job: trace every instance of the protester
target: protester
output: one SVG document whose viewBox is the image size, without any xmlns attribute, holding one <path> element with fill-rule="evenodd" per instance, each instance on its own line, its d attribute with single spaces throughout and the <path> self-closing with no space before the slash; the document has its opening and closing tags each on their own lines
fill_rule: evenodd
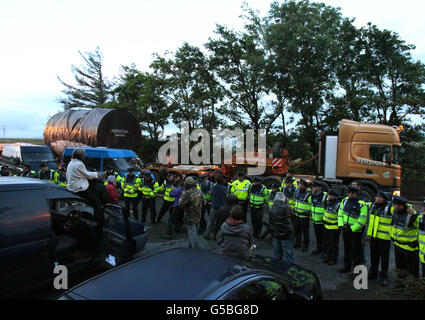
<svg viewBox="0 0 425 320">
<path fill-rule="evenodd" d="M 116 189 L 116 183 L 115 185 L 116 179 L 114 175 L 110 175 L 107 179 L 107 183 L 106 188 L 110 199 L 110 203 L 117 204 L 119 203 L 119 200 L 118 195 Z"/>
<path fill-rule="evenodd" d="M 179 201 L 182 194 L 185 189 L 183 181 L 179 180 L 176 187 L 173 186 L 169 194 L 170 197 L 174 198 L 174 201 L 171 207 L 168 222 L 167 231 L 165 235 L 161 236 L 162 239 L 173 239 L 172 233 L 173 227 L 176 232 L 180 230 L 181 225 L 180 224 L 180 218 L 183 214 L 183 208 L 179 206 Z"/>
<path fill-rule="evenodd" d="M 102 174 L 100 173 L 87 171 L 86 167 L 83 161 L 85 156 L 85 150 L 80 148 L 73 151 L 72 158 L 70 162 L 67 167 L 66 177 L 67 183 L 68 181 L 67 189 L 76 195 L 80 196 L 88 201 L 93 205 L 94 209 L 94 215 L 99 223 L 98 227 L 100 231 L 103 227 L 103 221 L 101 210 L 102 205 L 101 201 L 92 190 L 89 189 L 89 180 L 98 179 L 102 179 Z"/>
<path fill-rule="evenodd" d="M 278 192 L 275 197 L 273 206 L 270 213 L 268 229 L 272 237 L 272 241 L 274 256 L 274 261 L 277 262 L 283 259 L 287 262 L 291 263 L 295 263 L 294 251 L 293 247 L 292 238 L 293 233 L 291 220 L 290 217 L 290 213 L 291 209 L 289 205 L 286 197 L 282 192 Z"/>
<path fill-rule="evenodd" d="M 179 201 L 179 205 L 184 208 L 184 216 L 183 220 L 186 226 L 188 233 L 189 243 L 189 247 L 194 248 L 200 248 L 199 244 L 198 233 L 198 228 L 201 216 L 201 212 L 204 201 L 203 195 L 201 191 L 196 188 L 196 181 L 191 177 L 187 177 L 185 180 L 185 190 L 182 194 Z"/>
<path fill-rule="evenodd" d="M 224 201 L 224 205 L 219 208 L 215 226 L 214 234 L 215 238 L 222 225 L 230 216 L 232 208 L 237 204 L 237 197 L 234 195 L 228 195 Z"/>
<path fill-rule="evenodd" d="M 252 231 L 249 225 L 243 221 L 243 208 L 239 205 L 237 205 L 232 208 L 231 215 L 222 225 L 221 228 L 217 234 L 217 243 L 220 247 L 223 254 L 239 258 L 243 260 L 247 260 L 250 256 L 250 249 L 253 243 Z"/>
<path fill-rule="evenodd" d="M 211 189 L 211 209 L 208 221 L 206 230 L 203 237 L 207 240 L 210 240 L 210 234 L 213 232 L 218 218 L 219 210 L 224 204 L 225 199 L 227 190 L 225 181 L 223 176 L 221 174 L 216 176 L 216 183 Z"/>
</svg>

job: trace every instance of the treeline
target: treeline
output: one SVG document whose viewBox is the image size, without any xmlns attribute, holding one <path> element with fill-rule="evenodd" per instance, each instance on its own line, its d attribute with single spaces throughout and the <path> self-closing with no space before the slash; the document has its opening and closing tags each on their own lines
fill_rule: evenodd
<svg viewBox="0 0 425 320">
<path fill-rule="evenodd" d="M 361 29 L 354 26 L 354 20 L 342 16 L 339 9 L 320 3 L 305 1 L 272 2 L 269 12 L 263 17 L 246 5 L 243 6 L 243 30 L 233 30 L 219 24 L 202 48 L 185 43 L 175 51 L 154 55 L 149 72 L 139 70 L 135 65 L 123 66 L 120 75 L 113 81 L 107 81 L 102 72 L 102 55 L 100 49 L 81 55 L 84 60 L 83 66 L 72 66 L 77 85 L 64 84 L 64 98 L 60 100 L 65 109 L 77 107 L 101 107 L 124 108 L 131 112 L 140 122 L 144 136 L 142 150 L 158 150 L 161 144 L 158 140 L 158 133 L 168 124 L 179 125 L 181 121 L 188 121 L 191 128 L 204 128 L 211 131 L 216 128 L 266 129 L 270 146 L 277 140 L 286 143 L 293 159 L 307 159 L 318 152 L 320 131 L 337 134 L 339 120 L 344 118 L 364 122 L 380 123 L 395 126 L 404 125 L 401 136 L 409 156 L 404 157 L 405 174 L 416 179 L 425 179 L 425 133 L 423 125 L 411 120 L 411 116 L 424 119 L 425 103 L 425 65 L 411 57 L 411 53 L 415 46 L 405 43 L 396 32 L 381 29 L 370 23 Z M 148 161 L 153 156 L 153 152 L 142 156 Z M 314 172 L 313 165 L 306 169 Z"/>
</svg>

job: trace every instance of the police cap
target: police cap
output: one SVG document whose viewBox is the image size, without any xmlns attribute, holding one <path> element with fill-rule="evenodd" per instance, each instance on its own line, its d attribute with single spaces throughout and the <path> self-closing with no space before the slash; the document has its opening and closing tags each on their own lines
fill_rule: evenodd
<svg viewBox="0 0 425 320">
<path fill-rule="evenodd" d="M 376 193 L 376 197 L 380 197 L 384 199 L 386 201 L 390 201 L 391 199 L 391 198 L 388 193 L 384 192 L 383 190 L 379 190 L 377 194 Z"/>
<path fill-rule="evenodd" d="M 348 185 L 347 188 L 347 192 L 353 192 L 357 193 L 361 190 L 360 189 L 352 185 Z"/>
<path fill-rule="evenodd" d="M 237 177 L 245 177 L 246 175 L 243 171 L 239 171 L 237 174 Z"/>
<path fill-rule="evenodd" d="M 405 198 L 401 196 L 393 196 L 393 203 L 396 204 L 407 205 L 407 204 L 409 201 Z"/>
<path fill-rule="evenodd" d="M 337 197 L 339 196 L 338 192 L 334 189 L 332 189 L 328 192 L 328 196 L 329 195 Z"/>
<path fill-rule="evenodd" d="M 46 162 L 42 162 L 40 165 L 40 167 L 47 167 L 48 165 L 48 163 Z"/>
<path fill-rule="evenodd" d="M 303 178 L 300 179 L 300 184 L 302 184 L 307 187 L 309 186 L 309 183 L 307 182 L 308 181 Z"/>
</svg>

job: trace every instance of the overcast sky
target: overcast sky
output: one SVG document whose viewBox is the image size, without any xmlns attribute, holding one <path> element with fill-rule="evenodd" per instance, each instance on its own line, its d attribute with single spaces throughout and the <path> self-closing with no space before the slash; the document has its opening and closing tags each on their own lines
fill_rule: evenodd
<svg viewBox="0 0 425 320">
<path fill-rule="evenodd" d="M 213 34 L 216 22 L 239 30 L 242 24 L 240 19 L 242 0 L 155 0 L 113 0 L 30 0 L 8 1 L 0 1 L 0 137 L 3 138 L 3 126 L 6 126 L 6 137 L 30 138 L 43 136 L 44 127 L 49 117 L 62 110 L 56 100 L 62 88 L 56 76 L 72 83 L 71 64 L 79 65 L 81 61 L 78 51 L 92 51 L 99 45 L 104 55 L 104 70 L 107 77 L 111 78 L 118 75 L 120 66 L 135 63 L 139 69 L 147 71 L 152 59 L 152 53 L 163 54 L 166 50 L 174 51 L 184 42 L 201 47 Z M 398 33 L 403 39 L 417 47 L 413 54 L 414 59 L 425 62 L 425 20 L 423 16 L 425 9 L 425 1 L 421 0 L 322 0 L 326 4 L 341 7 L 343 16 L 356 18 L 356 25 L 361 26 L 370 21 L 379 27 L 389 29 Z M 246 1 L 263 16 L 268 10 L 272 1 L 262 0 L 250 0 Z"/>
</svg>

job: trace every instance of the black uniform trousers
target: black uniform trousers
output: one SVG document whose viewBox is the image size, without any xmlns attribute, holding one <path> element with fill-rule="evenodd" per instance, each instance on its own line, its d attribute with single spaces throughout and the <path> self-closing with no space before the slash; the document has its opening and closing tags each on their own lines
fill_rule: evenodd
<svg viewBox="0 0 425 320">
<path fill-rule="evenodd" d="M 391 242 L 390 240 L 386 240 L 375 238 L 370 238 L 370 258 L 371 264 L 369 273 L 373 275 L 378 275 L 378 270 L 380 264 L 381 266 L 381 276 L 386 279 L 388 274 L 389 262 Z"/>
<path fill-rule="evenodd" d="M 143 197 L 142 200 L 142 223 L 145 223 L 146 221 L 148 210 L 150 211 L 151 217 L 151 224 L 153 224 L 155 223 L 156 213 L 156 198 L 149 198 Z"/>
<path fill-rule="evenodd" d="M 338 229 L 326 229 L 325 227 L 324 234 L 324 246 L 325 256 L 328 261 L 330 261 L 337 262 L 339 249 L 339 242 L 340 230 Z"/>
<path fill-rule="evenodd" d="M 138 201 L 139 203 L 138 197 L 133 197 L 135 198 L 129 197 L 124 197 L 125 201 L 125 210 L 128 217 L 130 217 L 130 206 L 132 207 L 133 211 L 133 215 L 134 219 L 138 220 L 139 215 L 138 212 Z"/>
<path fill-rule="evenodd" d="M 257 237 L 258 236 L 261 234 L 263 218 L 263 207 L 258 207 L 260 208 L 254 207 L 250 207 L 251 217 L 251 221 L 253 229 L 253 236 Z"/>
<path fill-rule="evenodd" d="M 164 200 L 161 207 L 159 212 L 158 215 L 157 221 L 160 222 L 161 220 L 167 212 L 168 210 L 171 215 L 171 207 L 174 202 L 175 201 L 168 201 Z"/>
<path fill-rule="evenodd" d="M 349 268 L 354 267 L 362 264 L 362 240 L 363 230 L 358 232 L 353 232 L 349 226 L 343 228 L 344 253 L 344 267 Z"/>
<path fill-rule="evenodd" d="M 425 278 L 425 263 L 422 263 L 421 261 L 422 271 L 422 277 Z"/>
<path fill-rule="evenodd" d="M 324 225 L 322 224 L 317 224 L 313 223 L 315 236 L 316 238 L 316 249 L 321 252 L 323 251 L 324 243 Z"/>
<path fill-rule="evenodd" d="M 294 220 L 294 234 L 295 240 L 294 247 L 298 248 L 302 245 L 303 249 L 308 249 L 310 240 L 309 236 L 310 220 L 308 216 L 304 218 L 299 218 L 301 217 L 296 216 Z"/>
<path fill-rule="evenodd" d="M 247 221 L 248 204 L 247 200 L 238 200 L 237 204 L 241 206 L 242 207 L 243 215 L 243 219 L 246 223 Z"/>
<path fill-rule="evenodd" d="M 395 253 L 395 260 L 396 268 L 400 270 L 405 270 L 407 271 L 415 277 L 418 278 L 419 276 L 419 254 L 418 250 L 411 251 L 407 250 L 401 248 L 396 245 L 394 245 Z"/>
</svg>

